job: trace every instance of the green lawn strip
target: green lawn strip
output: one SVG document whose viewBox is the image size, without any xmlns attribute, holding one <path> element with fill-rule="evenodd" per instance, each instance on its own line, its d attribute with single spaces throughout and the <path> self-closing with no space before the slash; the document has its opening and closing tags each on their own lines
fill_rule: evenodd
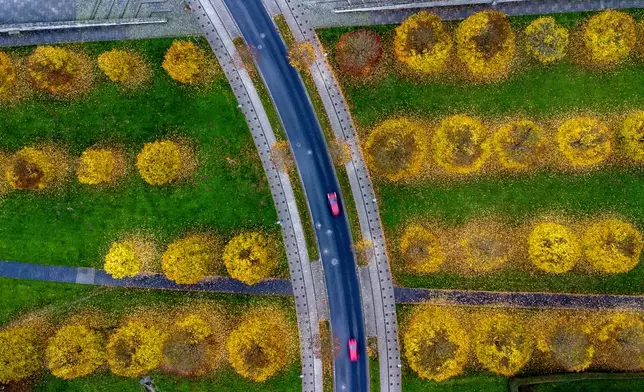
<svg viewBox="0 0 644 392">
<path fill-rule="evenodd" d="M 336 139 L 325 108 L 312 76 L 307 72 L 300 72 L 300 74 L 323 132 L 327 145 Z M 354 202 L 346 202 L 344 205 L 351 232 L 353 243 L 358 242 L 362 236 L 358 216 L 357 209 Z M 338 165 L 334 163 L 336 175 L 338 178 L 339 185 L 343 196 L 353 199 L 353 195 L 344 165 Z M 274 18 L 277 27 L 287 47 L 295 41 L 292 33 L 283 15 L 279 15 Z"/>
<path fill-rule="evenodd" d="M 241 37 L 233 39 L 239 53 L 245 52 L 242 58 L 245 59 L 245 67 L 250 70 L 249 74 L 253 83 L 255 86 L 272 128 L 275 134 L 276 140 L 286 140 L 287 138 L 277 111 L 274 106 L 269 93 L 251 58 L 250 53 L 247 46 Z M 289 174 L 296 203 L 300 216 L 306 243 L 308 256 L 311 261 L 317 260 L 319 256 L 318 248 L 309 207 L 305 196 L 301 181 L 295 172 L 292 169 Z"/>
<path fill-rule="evenodd" d="M 154 372 L 150 374 L 158 392 L 234 391 L 273 392 L 296 391 L 301 389 L 301 380 L 299 376 L 301 372 L 300 364 L 296 364 L 263 383 L 255 383 L 240 376 L 231 369 L 227 368 L 216 373 L 212 376 L 195 378 L 185 378 Z M 57 391 L 80 392 L 111 392 L 115 391 L 132 392 L 138 392 L 142 391 L 138 378 L 128 378 L 116 376 L 109 373 L 103 373 L 71 380 L 62 380 L 50 375 L 46 376 L 33 390 L 37 392 L 52 392 Z"/>
<path fill-rule="evenodd" d="M 554 66 L 524 65 L 505 81 L 498 83 L 476 85 L 441 80 L 434 82 L 420 82 L 414 78 L 402 76 L 392 70 L 383 79 L 370 83 L 357 83 L 350 78 L 340 76 L 344 94 L 352 110 L 352 114 L 362 130 L 371 128 L 379 121 L 396 116 L 443 117 L 457 112 L 486 117 L 525 115 L 535 117 L 552 116 L 578 111 L 602 114 L 620 113 L 632 109 L 641 109 L 644 104 L 644 61 L 630 61 L 612 71 L 599 72 L 572 64 L 570 59 Z M 342 33 L 352 30 L 349 28 L 330 28 L 317 31 L 319 37 L 330 54 L 329 59 L 333 62 L 334 47 Z M 576 26 L 586 20 L 590 13 L 549 14 L 568 27 Z M 385 50 L 391 52 L 394 24 L 374 28 L 382 34 Z M 515 28 L 520 29 L 540 15 L 509 17 Z M 642 19 L 642 10 L 631 10 L 637 19 Z M 451 30 L 457 22 L 447 22 Z M 524 49 L 517 47 L 517 51 Z"/>
<path fill-rule="evenodd" d="M 494 375 L 487 373 L 475 373 L 467 374 L 449 379 L 441 382 L 436 382 L 419 378 L 415 372 L 405 367 L 403 372 L 402 383 L 404 392 L 502 392 L 508 392 L 508 379 L 502 376 Z"/>
<path fill-rule="evenodd" d="M 97 143 L 105 143 L 123 146 L 129 156 L 130 175 L 116 188 L 99 188 L 81 185 L 73 177 L 60 189 L 39 193 L 15 191 L 4 197 L 0 214 L 0 258 L 45 264 L 100 267 L 109 243 L 123 235 L 140 232 L 153 234 L 162 245 L 190 231 L 207 230 L 228 237 L 239 230 L 260 229 L 278 237 L 279 230 L 274 226 L 276 215 L 263 171 L 242 114 L 236 107 L 235 98 L 224 76 L 219 74 L 211 85 L 198 89 L 181 86 L 170 79 L 160 65 L 171 38 L 140 41 L 87 43 L 79 47 L 92 56 L 109 49 L 126 47 L 143 54 L 151 63 L 154 75 L 149 86 L 136 92 L 124 93 L 101 76 L 87 97 L 66 102 L 40 96 L 15 106 L 0 108 L 0 148 L 13 151 L 25 146 L 52 141 L 67 148 L 72 158 L 78 157 L 83 150 Z M 136 172 L 134 164 L 136 155 L 145 142 L 172 136 L 186 137 L 194 144 L 199 162 L 198 170 L 191 180 L 167 186 L 157 187 L 145 184 Z M 27 53 L 29 48 L 7 49 Z M 210 51 L 205 42 L 200 42 L 204 49 Z"/>
<path fill-rule="evenodd" d="M 397 284 L 402 286 L 482 290 L 547 291 L 590 293 L 642 294 L 641 281 L 644 277 L 644 263 L 640 264 L 628 273 L 603 276 L 573 272 L 560 275 L 532 274 L 508 266 L 499 272 L 488 275 L 468 278 L 446 273 L 437 273 L 423 276 L 401 272 L 398 246 L 399 234 L 407 222 L 414 220 L 432 221 L 449 226 L 456 226 L 472 218 L 484 216 L 493 216 L 507 220 L 510 225 L 518 225 L 543 214 L 553 213 L 579 219 L 609 213 L 619 214 L 640 228 L 644 229 L 644 179 L 638 171 L 605 170 L 582 175 L 556 174 L 538 174 L 525 178 L 500 178 L 474 179 L 463 182 L 409 186 L 386 184 L 380 186 L 380 210 L 389 243 L 389 251 L 392 256 L 392 269 L 396 277 Z"/>
<path fill-rule="evenodd" d="M 630 380 L 593 380 L 562 382 L 543 384 L 531 385 L 529 391 L 532 392 L 603 392 L 607 391 L 614 392 L 629 392 L 640 391 L 644 382 L 642 379 L 634 379 Z"/>
<path fill-rule="evenodd" d="M 379 360 L 370 358 L 369 359 L 370 391 L 373 392 L 380 392 L 380 369 Z"/>
</svg>

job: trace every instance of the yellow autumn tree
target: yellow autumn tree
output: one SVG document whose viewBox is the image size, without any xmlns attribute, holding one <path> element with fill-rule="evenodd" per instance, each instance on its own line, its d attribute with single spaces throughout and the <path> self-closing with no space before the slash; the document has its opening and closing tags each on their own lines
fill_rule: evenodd
<svg viewBox="0 0 644 392">
<path fill-rule="evenodd" d="M 409 320 L 403 336 L 404 354 L 411 368 L 422 378 L 440 382 L 461 374 L 469 358 L 469 337 L 467 333 L 454 316 L 446 309 L 427 306 L 423 306 L 414 310 Z"/>
<path fill-rule="evenodd" d="M 0 50 L 0 96 L 7 94 L 14 85 L 16 80 L 16 72 L 15 67 L 12 61 L 8 55 L 4 52 Z"/>
<path fill-rule="evenodd" d="M 225 247 L 223 255 L 223 261 L 230 276 L 248 285 L 252 285 L 270 277 L 277 266 L 277 262 L 275 252 L 266 236 L 257 232 L 247 232 L 238 235 L 232 238 Z"/>
<path fill-rule="evenodd" d="M 477 120 L 465 115 L 456 115 L 444 119 L 432 137 L 432 146 L 434 159 L 447 173 L 464 174 L 470 174 L 478 171 L 487 160 L 491 154 L 491 145 L 487 131 L 483 125 Z"/>
<path fill-rule="evenodd" d="M 41 350 L 41 346 L 39 342 L 39 334 L 42 333 L 35 328 L 25 325 L 21 325 L 0 330 L 0 383 L 7 383 L 22 380 L 35 374 L 42 368 Z"/>
<path fill-rule="evenodd" d="M 206 66 L 206 59 L 204 51 L 191 41 L 179 40 L 175 40 L 167 51 L 164 58 L 162 65 L 171 78 L 181 83 L 190 85 L 199 83 L 204 75 Z"/>
<path fill-rule="evenodd" d="M 557 132 L 556 138 L 560 151 L 573 167 L 585 167 L 599 164 L 608 158 L 612 151 L 612 134 L 606 124 L 592 117 L 576 117 L 565 121 L 559 128 Z"/>
<path fill-rule="evenodd" d="M 56 169 L 51 159 L 43 150 L 30 147 L 25 147 L 14 154 L 7 167 L 5 173 L 5 177 L 8 183 L 15 189 L 21 189 L 42 190 L 52 185 L 56 178 Z"/>
<path fill-rule="evenodd" d="M 556 366 L 561 367 L 568 371 L 579 372 L 586 370 L 591 364 L 595 353 L 595 348 L 592 341 L 592 337 L 593 330 L 590 322 L 579 317 L 575 317 L 571 315 L 561 315 L 554 317 L 549 314 L 540 314 L 545 320 L 537 320 L 535 330 L 537 334 L 537 348 Z"/>
<path fill-rule="evenodd" d="M 503 124 L 495 133 L 493 139 L 494 148 L 498 156 L 499 161 L 504 168 L 517 170 L 530 169 L 539 164 L 546 147 L 546 140 L 543 129 L 530 120 L 519 120 Z"/>
<path fill-rule="evenodd" d="M 366 153 L 365 157 L 371 169 L 375 174 L 383 176 L 389 180 L 394 181 L 409 178 L 419 173 L 424 163 L 427 151 L 427 145 L 425 135 L 425 130 L 422 125 L 404 118 L 383 121 L 369 134 L 365 146 Z"/>
<path fill-rule="evenodd" d="M 394 44 L 394 49 L 397 59 L 414 71 L 426 74 L 437 74 L 444 70 L 452 52 L 453 42 L 451 37 L 444 27 L 441 19 L 437 16 L 426 11 L 422 11 L 411 16 L 400 25 L 396 29 Z"/>
<path fill-rule="evenodd" d="M 88 375 L 92 373 L 106 361 L 104 340 L 102 336 L 97 332 L 81 324 L 65 325 L 59 329 L 56 333 L 49 341 L 46 350 L 46 362 L 47 366 L 54 376 L 65 379 L 71 379 Z"/>
<path fill-rule="evenodd" d="M 406 229 L 400 241 L 400 249 L 402 257 L 405 263 L 405 267 L 416 273 L 426 274 L 436 272 L 444 261 L 445 257 L 440 245 L 438 238 L 433 232 L 426 228 L 419 225 L 409 225 Z"/>
<path fill-rule="evenodd" d="M 226 359 L 225 343 L 229 330 L 228 323 L 225 316 L 216 304 L 208 302 L 196 302 L 179 309 L 172 314 L 174 322 L 169 328 L 168 336 L 163 349 L 163 360 L 160 366 L 164 371 L 181 376 L 201 376 L 212 372 L 222 366 Z"/>
<path fill-rule="evenodd" d="M 526 45 L 527 52 L 543 64 L 552 64 L 561 60 L 566 56 L 569 40 L 569 34 L 567 30 L 556 22 L 554 18 L 549 16 L 539 18 L 530 23 L 525 29 Z"/>
<path fill-rule="evenodd" d="M 144 320 L 133 319 L 126 322 L 115 331 L 109 338 L 107 346 L 107 359 L 112 373 L 120 376 L 129 377 L 137 377 L 157 367 L 161 363 L 163 347 L 167 336 L 161 327 L 155 326 Z"/>
<path fill-rule="evenodd" d="M 68 95 L 85 89 L 91 79 L 91 67 L 85 57 L 78 53 L 73 52 L 65 48 L 49 46 L 38 46 L 27 59 L 27 66 L 29 74 L 34 85 L 37 89 L 48 92 L 54 95 Z"/>
<path fill-rule="evenodd" d="M 141 270 L 141 262 L 135 251 L 134 243 L 131 241 L 122 241 L 120 242 L 113 242 L 108 253 L 105 257 L 105 261 L 104 265 L 105 271 L 115 278 L 133 277 L 139 274 Z"/>
<path fill-rule="evenodd" d="M 581 245 L 576 235 L 572 230 L 565 226 L 554 222 L 542 222 L 533 227 L 528 239 L 528 253 L 530 261 L 537 267 L 545 272 L 558 274 L 570 271 L 579 260 L 582 254 Z"/>
<path fill-rule="evenodd" d="M 591 17 L 583 27 L 583 46 L 589 61 L 596 66 L 612 66 L 619 63 L 627 57 L 635 47 L 637 36 L 637 32 L 635 22 L 632 16 L 624 12 L 612 10 L 607 10 Z"/>
<path fill-rule="evenodd" d="M 250 311 L 230 334 L 227 340 L 228 361 L 235 371 L 242 376 L 257 382 L 263 382 L 275 375 L 293 361 L 295 356 L 297 345 L 294 328 L 282 310 L 273 306 L 264 306 Z"/>
<path fill-rule="evenodd" d="M 313 47 L 311 43 L 307 41 L 296 41 L 291 44 L 288 50 L 288 59 L 290 64 L 299 71 L 308 72 L 310 67 L 316 59 L 315 52 Z"/>
<path fill-rule="evenodd" d="M 501 313 L 497 313 L 477 318 L 477 322 L 473 335 L 473 342 L 477 360 L 487 370 L 509 377 L 519 372 L 527 363 L 531 357 L 534 345 L 532 336 L 528 332 L 522 322 L 516 317 Z"/>
<path fill-rule="evenodd" d="M 162 265 L 163 271 L 168 278 L 180 284 L 193 284 L 198 282 L 202 279 L 210 272 L 215 260 L 213 239 L 205 235 L 191 235 L 176 241 L 169 245 L 167 249 L 162 256 Z"/>
<path fill-rule="evenodd" d="M 109 183 L 113 183 L 124 174 L 124 155 L 118 151 L 110 149 L 94 148 L 84 150 L 79 159 L 77 171 L 77 177 L 80 183 L 91 185 L 96 185 Z"/>
<path fill-rule="evenodd" d="M 628 157 L 638 162 L 644 162 L 644 111 L 639 111 L 633 113 L 626 117 L 620 130 L 620 137 L 622 141 L 623 147 Z"/>
<path fill-rule="evenodd" d="M 175 181 L 180 178 L 183 166 L 182 157 L 180 146 L 176 142 L 168 140 L 159 140 L 152 143 L 145 143 L 143 148 L 137 156 L 137 167 L 142 178 L 148 183 L 152 185 L 163 185 Z"/>
<path fill-rule="evenodd" d="M 642 234 L 632 224 L 613 218 L 609 218 L 593 223 L 584 233 L 582 238 L 584 253 L 586 258 L 595 270 L 604 273 L 622 273 L 632 270 L 639 262 L 642 249 L 644 245 Z"/>
<path fill-rule="evenodd" d="M 462 253 L 463 260 L 468 270 L 478 273 L 485 273 L 499 268 L 507 262 L 510 256 L 509 244 L 507 240 L 508 236 L 508 229 L 502 225 L 495 222 L 474 222 L 465 226 L 459 233 L 458 245 Z"/>
<path fill-rule="evenodd" d="M 132 51 L 117 49 L 112 50 L 101 53 L 98 58 L 98 66 L 111 81 L 118 83 L 123 87 L 134 88 L 139 86 L 148 80 L 150 76 L 149 67 L 141 55 Z"/>
<path fill-rule="evenodd" d="M 486 81 L 501 79 L 509 73 L 510 65 L 515 53 L 515 36 L 508 22 L 506 15 L 498 11 L 483 11 L 469 17 L 460 23 L 456 31 L 457 55 L 475 80 Z"/>
<path fill-rule="evenodd" d="M 641 371 L 644 367 L 644 321 L 640 314 L 621 312 L 616 312 L 606 316 L 604 321 L 601 324 L 597 332 L 598 348 L 597 346 L 598 361 L 600 364 L 617 370 L 632 371 Z"/>
</svg>

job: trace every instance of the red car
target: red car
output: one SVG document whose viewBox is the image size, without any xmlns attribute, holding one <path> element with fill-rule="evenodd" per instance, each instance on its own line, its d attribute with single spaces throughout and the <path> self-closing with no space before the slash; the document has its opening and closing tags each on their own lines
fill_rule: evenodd
<svg viewBox="0 0 644 392">
<path fill-rule="evenodd" d="M 351 338 L 348 342 L 349 354 L 349 358 L 351 362 L 354 362 L 358 360 L 357 343 L 356 339 L 355 338 Z"/>
<path fill-rule="evenodd" d="M 328 202 L 333 216 L 338 216 L 340 213 L 340 211 L 336 192 L 332 192 L 327 194 Z"/>
</svg>

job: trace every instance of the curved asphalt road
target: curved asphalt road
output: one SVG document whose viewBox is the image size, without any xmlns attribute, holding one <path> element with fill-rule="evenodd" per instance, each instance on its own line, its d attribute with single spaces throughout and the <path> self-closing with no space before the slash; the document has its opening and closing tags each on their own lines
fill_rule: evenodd
<svg viewBox="0 0 644 392">
<path fill-rule="evenodd" d="M 332 332 L 335 338 L 337 354 L 334 364 L 335 391 L 368 392 L 367 356 L 359 287 L 354 256 L 351 250 L 351 237 L 343 206 L 341 215 L 337 217 L 331 215 L 327 202 L 327 193 L 336 192 L 340 199 L 340 190 L 318 121 L 298 73 L 288 62 L 286 49 L 271 19 L 262 4 L 261 0 L 224 0 L 247 43 L 257 49 L 255 59 L 282 121 L 299 169 L 316 229 L 316 233 L 322 256 L 327 288 Z M 358 340 L 359 362 L 349 362 L 347 342 L 351 337 Z"/>
</svg>

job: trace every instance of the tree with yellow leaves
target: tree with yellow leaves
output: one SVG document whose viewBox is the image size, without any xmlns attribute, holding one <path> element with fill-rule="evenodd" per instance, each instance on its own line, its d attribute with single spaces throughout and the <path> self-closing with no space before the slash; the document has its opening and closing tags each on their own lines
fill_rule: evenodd
<svg viewBox="0 0 644 392">
<path fill-rule="evenodd" d="M 213 240 L 209 237 L 205 235 L 191 235 L 176 241 L 169 245 L 162 257 L 162 265 L 163 271 L 168 278 L 180 284 L 193 284 L 198 282 L 202 279 L 210 272 L 214 262 L 214 247 Z"/>
<path fill-rule="evenodd" d="M 403 336 L 404 354 L 411 368 L 422 378 L 440 382 L 461 374 L 469 358 L 469 337 L 465 330 L 448 310 L 429 306 L 423 306 L 414 310 L 409 320 Z"/>
<path fill-rule="evenodd" d="M 83 89 L 87 85 L 88 81 L 91 77 L 91 70 L 90 66 L 84 57 L 65 48 L 49 46 L 38 46 L 27 59 L 27 67 L 33 83 L 37 89 L 48 92 L 54 95 L 67 95 Z"/>
<path fill-rule="evenodd" d="M 166 372 L 183 376 L 201 376 L 210 373 L 225 363 L 226 357 L 225 343 L 229 329 L 226 318 L 217 305 L 209 302 L 197 302 L 176 310 L 172 316 L 172 320 L 177 320 L 168 328 L 168 336 L 163 349 L 163 360 L 160 367 Z"/>
<path fill-rule="evenodd" d="M 141 320 L 134 319 L 126 322 L 115 331 L 109 338 L 107 346 L 107 359 L 112 373 L 120 376 L 129 377 L 137 377 L 157 367 L 162 359 L 162 351 L 167 335 L 160 327 L 152 325 Z"/>
<path fill-rule="evenodd" d="M 565 57 L 569 40 L 569 34 L 567 30 L 556 22 L 554 18 L 549 16 L 539 18 L 530 23 L 525 30 L 526 42 L 526 51 L 540 62 L 544 64 L 552 64 L 559 61 Z"/>
<path fill-rule="evenodd" d="M 546 142 L 543 129 L 530 120 L 519 120 L 503 124 L 495 133 L 493 139 L 494 148 L 498 155 L 499 161 L 504 168 L 519 170 L 534 168 L 539 162 L 546 147 Z"/>
<path fill-rule="evenodd" d="M 566 226 L 552 222 L 542 222 L 533 227 L 528 239 L 528 253 L 530 261 L 541 270 L 551 273 L 558 274 L 570 271 L 581 257 L 582 254 L 581 245 L 575 233 Z"/>
<path fill-rule="evenodd" d="M 560 151 L 573 167 L 586 167 L 596 165 L 602 162 L 608 158 L 612 151 L 612 134 L 606 124 L 592 117 L 575 117 L 564 122 L 559 128 L 557 132 L 556 138 Z"/>
<path fill-rule="evenodd" d="M 175 40 L 165 54 L 162 66 L 171 78 L 181 83 L 190 85 L 200 83 L 204 74 L 206 65 L 206 59 L 204 51 L 191 41 L 181 40 Z"/>
<path fill-rule="evenodd" d="M 105 257 L 105 261 L 104 265 L 105 271 L 115 278 L 133 277 L 139 274 L 141 270 L 141 262 L 135 251 L 134 242 L 125 240 L 127 241 L 113 242 L 109 251 Z"/>
<path fill-rule="evenodd" d="M 437 16 L 426 11 L 422 11 L 411 16 L 396 28 L 396 33 L 394 43 L 394 49 L 397 59 L 409 67 L 411 70 L 425 74 L 437 74 L 444 70 L 452 52 L 453 42 L 451 37 L 444 27 L 441 19 Z"/>
<path fill-rule="evenodd" d="M 637 40 L 637 32 L 635 22 L 632 16 L 624 12 L 612 10 L 607 10 L 591 17 L 583 27 L 583 48 L 589 60 L 593 65 L 605 67 L 610 66 L 614 66 L 626 58 L 634 48 Z"/>
<path fill-rule="evenodd" d="M 484 11 L 472 15 L 460 23 L 456 31 L 457 55 L 475 80 L 484 81 L 498 80 L 506 76 L 510 69 L 510 65 L 515 53 L 515 36 L 508 22 L 506 15 L 498 11 Z"/>
<path fill-rule="evenodd" d="M 519 319 L 506 314 L 497 313 L 477 318 L 477 324 L 474 330 L 473 341 L 477 359 L 484 368 L 493 372 L 509 377 L 519 372 L 527 363 L 530 359 L 533 351 L 533 339 Z"/>
<path fill-rule="evenodd" d="M 175 181 L 180 178 L 183 166 L 181 150 L 180 146 L 176 142 L 168 140 L 159 140 L 152 143 L 145 143 L 144 147 L 137 156 L 137 167 L 142 178 L 148 183 L 152 185 L 163 185 Z"/>
<path fill-rule="evenodd" d="M 632 270 L 639 262 L 642 249 L 644 245 L 642 234 L 632 224 L 613 218 L 609 218 L 593 223 L 584 233 L 582 238 L 585 257 L 596 270 L 603 273 L 622 273 Z"/>
<path fill-rule="evenodd" d="M 134 88 L 139 86 L 149 79 L 150 75 L 149 68 L 142 56 L 132 51 L 117 49 L 112 50 L 101 53 L 98 58 L 98 66 L 111 81 L 118 83 L 123 87 Z"/>
<path fill-rule="evenodd" d="M 426 228 L 419 225 L 409 225 L 406 229 L 400 241 L 400 248 L 402 257 L 406 265 L 410 270 L 418 273 L 425 274 L 436 272 L 445 260 L 445 257 L 440 245 L 438 238 L 433 232 Z"/>
<path fill-rule="evenodd" d="M 4 52 L 0 50 L 0 96 L 7 93 L 13 86 L 16 80 L 16 72 L 15 67 L 12 61 L 8 55 Z"/>
<path fill-rule="evenodd" d="M 91 185 L 96 185 L 110 183 L 114 183 L 118 178 L 124 174 L 124 157 L 120 152 L 110 149 L 94 148 L 90 148 L 83 151 L 79 160 L 77 171 L 77 177 L 80 183 Z"/>
<path fill-rule="evenodd" d="M 433 156 L 436 162 L 448 173 L 462 174 L 470 174 L 478 171 L 487 160 L 491 154 L 491 146 L 487 131 L 483 125 L 477 120 L 465 115 L 456 115 L 444 119 L 432 137 L 432 142 Z"/>
<path fill-rule="evenodd" d="M 383 121 L 369 134 L 365 146 L 365 157 L 371 169 L 375 174 L 383 176 L 389 180 L 395 181 L 412 177 L 421 171 L 427 152 L 427 145 L 425 135 L 426 131 L 422 125 L 404 118 Z"/>
<path fill-rule="evenodd" d="M 41 351 L 41 346 L 39 340 L 40 331 L 33 327 L 21 325 L 0 330 L 0 383 L 7 383 L 22 380 L 35 374 L 42 368 Z"/>
<path fill-rule="evenodd" d="M 550 314 L 541 314 L 537 317 L 543 317 L 543 320 L 537 320 L 535 330 L 537 334 L 537 348 L 546 355 L 547 358 L 552 361 L 555 366 L 559 366 L 568 371 L 579 372 L 586 370 L 591 365 L 595 352 L 595 348 L 592 341 L 592 336 L 593 330 L 590 322 L 580 317 L 576 317 L 571 315 L 561 315 L 553 318 Z"/>
<path fill-rule="evenodd" d="M 263 382 L 272 377 L 294 361 L 297 344 L 294 328 L 282 310 L 273 306 L 265 306 L 250 311 L 230 334 L 227 340 L 228 361 L 235 371 L 242 376 L 257 382 Z"/>
<path fill-rule="evenodd" d="M 623 147 L 628 157 L 638 162 L 644 162 L 644 111 L 639 111 L 631 114 L 625 119 L 620 130 L 620 135 Z"/>
<path fill-rule="evenodd" d="M 10 161 L 5 173 L 5 177 L 8 183 L 15 189 L 21 189 L 42 190 L 50 186 L 56 178 L 56 169 L 51 159 L 43 150 L 30 147 L 25 147 L 14 154 Z"/>
<path fill-rule="evenodd" d="M 81 324 L 71 324 L 62 326 L 49 341 L 46 350 L 46 362 L 47 366 L 54 376 L 65 379 L 71 379 L 88 375 L 92 373 L 106 361 L 104 341 L 102 336 L 97 332 Z"/>
<path fill-rule="evenodd" d="M 316 59 L 315 52 L 313 47 L 311 43 L 307 41 L 296 41 L 291 44 L 288 50 L 288 59 L 290 64 L 299 71 L 305 72 L 309 72 L 309 69 Z"/>
<path fill-rule="evenodd" d="M 507 228 L 495 222 L 487 222 L 483 224 L 475 222 L 466 226 L 462 229 L 458 243 L 460 249 L 466 266 L 470 270 L 477 273 L 486 273 L 499 268 L 507 262 L 510 256 L 509 244 L 507 240 Z"/>
<path fill-rule="evenodd" d="M 249 285 L 255 284 L 269 277 L 273 272 L 277 265 L 275 253 L 267 238 L 263 234 L 256 232 L 247 232 L 238 235 L 232 238 L 225 247 L 223 255 L 223 261 L 230 276 Z"/>
<path fill-rule="evenodd" d="M 605 316 L 605 320 L 601 323 L 597 333 L 598 348 L 597 346 L 598 361 L 600 364 L 617 370 L 630 371 L 641 371 L 644 367 L 644 321 L 640 314 L 621 312 L 615 312 Z"/>
</svg>

